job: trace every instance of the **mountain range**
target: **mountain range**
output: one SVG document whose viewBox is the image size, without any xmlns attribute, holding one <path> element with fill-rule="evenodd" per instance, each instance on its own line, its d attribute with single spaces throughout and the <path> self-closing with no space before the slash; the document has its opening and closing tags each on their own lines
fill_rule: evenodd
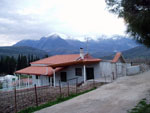
<svg viewBox="0 0 150 113">
<path fill-rule="evenodd" d="M 97 40 L 95 40 L 91 39 L 86 42 L 78 40 L 68 39 L 64 39 L 58 34 L 54 34 L 47 36 L 43 37 L 39 40 L 23 40 L 19 42 L 12 46 L 15 46 L 13 47 L 26 46 L 36 48 L 42 50 L 46 52 L 50 55 L 62 54 L 66 54 L 79 53 L 79 49 L 80 47 L 85 48 L 84 50 L 89 53 L 96 57 L 101 57 L 110 55 L 114 53 L 114 52 L 123 51 L 133 48 L 138 46 L 140 44 L 138 44 L 133 40 L 132 39 L 121 36 L 114 36 L 110 38 L 105 37 L 98 37 Z"/>
</svg>

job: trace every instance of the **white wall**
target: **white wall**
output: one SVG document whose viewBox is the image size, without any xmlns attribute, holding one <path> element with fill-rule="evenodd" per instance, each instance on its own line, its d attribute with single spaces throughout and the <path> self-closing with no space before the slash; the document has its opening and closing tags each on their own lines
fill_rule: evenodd
<svg viewBox="0 0 150 113">
<path fill-rule="evenodd" d="M 36 79 L 36 75 L 32 75 L 32 82 L 33 86 L 35 84 L 38 86 L 51 85 L 52 85 L 52 77 L 50 77 L 50 83 L 49 80 L 49 76 L 43 75 L 38 76 L 38 79 Z"/>
<path fill-rule="evenodd" d="M 41 84 L 42 85 L 49 85 L 49 77 L 45 75 L 41 76 L 43 75 L 40 76 Z"/>
<path fill-rule="evenodd" d="M 118 77 L 122 76 L 126 76 L 126 69 L 127 65 L 124 63 L 116 63 L 116 68 L 117 66 L 116 70 L 117 74 Z"/>
<path fill-rule="evenodd" d="M 140 73 L 140 66 L 139 65 L 137 66 L 133 66 L 127 67 L 127 75 L 132 75 Z"/>
<path fill-rule="evenodd" d="M 36 75 L 32 75 L 32 83 L 33 85 L 37 84 L 35 85 L 40 86 L 41 84 L 41 83 L 40 79 L 36 79 Z"/>
<path fill-rule="evenodd" d="M 109 61 L 104 61 L 97 63 L 93 64 L 89 64 L 85 65 L 87 69 L 88 68 L 94 68 L 94 79 L 97 79 L 103 77 L 111 77 L 113 78 L 114 76 L 114 79 L 121 76 L 125 76 L 126 74 L 126 67 L 127 67 L 125 63 L 112 63 Z M 60 85 L 59 84 L 60 78 L 60 73 L 63 72 L 67 72 L 67 80 L 71 79 L 78 77 L 78 83 L 83 82 L 84 80 L 84 74 L 83 65 L 75 65 L 67 67 L 66 68 L 58 72 L 56 72 L 56 86 Z M 40 78 L 38 79 L 36 79 L 35 76 L 32 76 L 33 80 L 33 84 L 42 85 L 49 85 L 49 80 L 48 76 L 42 75 L 38 77 Z M 75 69 L 77 68 L 82 68 L 82 76 L 76 76 L 75 73 Z M 75 84 L 76 82 L 76 80 L 75 79 L 68 82 L 71 84 Z M 62 85 L 67 85 L 66 82 L 62 82 L 61 81 Z"/>
<path fill-rule="evenodd" d="M 85 81 L 84 80 L 84 74 L 83 65 L 73 65 L 75 66 L 70 66 L 66 68 L 61 71 L 56 73 L 56 85 L 60 85 L 57 83 L 59 83 L 60 77 L 60 73 L 63 72 L 67 72 L 67 80 L 78 77 L 78 83 Z M 87 64 L 85 65 L 87 69 L 88 68 L 94 68 L 94 78 L 97 79 L 95 78 L 100 78 L 100 76 L 99 63 L 94 63 L 96 64 Z M 82 76 L 76 76 L 75 73 L 75 68 L 82 68 Z M 73 81 L 72 79 L 69 83 L 73 84 L 77 83 L 76 82 L 75 78 Z M 67 82 L 62 83 L 64 82 L 61 83 L 65 85 L 66 83 Z"/>
<path fill-rule="evenodd" d="M 112 75 L 112 67 L 113 69 L 111 62 L 100 62 L 99 66 L 100 64 L 99 70 L 100 68 L 101 77 L 110 76 Z"/>
<path fill-rule="evenodd" d="M 125 63 L 119 63 L 121 62 L 113 63 L 109 62 L 111 61 L 103 61 L 101 62 L 100 63 L 100 68 L 99 66 L 100 69 L 101 77 L 112 77 L 113 78 L 114 76 L 114 79 L 118 77 L 125 76 L 126 76 L 126 67 L 127 67 Z"/>
<path fill-rule="evenodd" d="M 58 72 L 56 72 L 56 80 L 55 78 L 56 82 L 56 86 L 57 86 L 59 85 L 60 75 L 61 72 L 67 72 L 67 80 L 71 79 L 78 77 L 78 83 L 83 82 L 84 80 L 84 76 L 83 76 L 84 74 L 83 65 L 73 65 L 75 66 L 70 66 Z M 38 86 L 47 85 L 51 84 L 49 82 L 49 77 L 44 75 L 40 75 L 37 80 L 35 75 L 32 75 L 32 79 L 33 85 L 36 84 Z M 94 77 L 95 79 L 100 78 L 100 74 L 99 63 L 95 63 L 97 64 L 91 64 L 85 65 L 87 69 L 88 68 L 94 68 Z M 76 76 L 75 73 L 75 68 L 82 68 L 82 76 Z M 74 79 L 75 80 L 72 80 L 68 83 L 72 84 L 75 84 L 76 82 L 76 80 Z M 66 82 L 62 82 L 61 81 L 62 85 L 67 85 Z"/>
</svg>

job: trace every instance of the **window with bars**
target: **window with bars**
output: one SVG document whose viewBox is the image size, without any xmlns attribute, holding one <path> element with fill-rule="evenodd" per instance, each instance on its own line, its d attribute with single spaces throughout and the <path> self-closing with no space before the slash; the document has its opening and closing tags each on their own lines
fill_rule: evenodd
<svg viewBox="0 0 150 113">
<path fill-rule="evenodd" d="M 75 68 L 75 75 L 78 76 L 82 76 L 82 68 Z"/>
</svg>

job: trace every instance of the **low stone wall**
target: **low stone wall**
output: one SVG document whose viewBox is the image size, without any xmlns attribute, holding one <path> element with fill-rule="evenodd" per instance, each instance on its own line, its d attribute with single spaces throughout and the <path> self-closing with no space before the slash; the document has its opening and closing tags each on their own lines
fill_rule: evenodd
<svg viewBox="0 0 150 113">
<path fill-rule="evenodd" d="M 87 84 L 79 86 L 72 86 L 71 84 L 67 86 L 61 87 L 54 87 L 48 86 L 36 87 L 28 89 L 20 90 L 16 90 L 4 92 L 5 91 L 0 91 L 0 113 L 14 113 L 29 107 L 35 106 L 43 104 L 47 102 L 53 101 L 60 97 L 66 97 L 70 95 L 71 94 L 75 94 L 89 90 L 95 87 L 99 87 L 99 86 L 103 85 L 103 84 L 95 82 L 92 82 Z"/>
<path fill-rule="evenodd" d="M 150 68 L 150 66 L 145 64 L 141 64 L 140 67 L 141 72 L 144 72 L 149 70 Z"/>
<path fill-rule="evenodd" d="M 131 66 L 127 67 L 127 74 L 128 76 L 138 74 L 138 73 L 148 71 L 150 68 L 150 66 L 145 64 L 141 64 L 136 66 Z"/>
<path fill-rule="evenodd" d="M 127 75 L 129 75 L 127 76 L 136 74 L 140 73 L 140 66 L 139 65 L 137 66 L 133 66 L 127 67 Z"/>
</svg>

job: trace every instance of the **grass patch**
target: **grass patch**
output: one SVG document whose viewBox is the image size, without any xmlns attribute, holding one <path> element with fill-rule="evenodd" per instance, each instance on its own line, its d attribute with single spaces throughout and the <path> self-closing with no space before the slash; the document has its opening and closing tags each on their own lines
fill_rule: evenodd
<svg viewBox="0 0 150 113">
<path fill-rule="evenodd" d="M 58 98 L 54 101 L 48 102 L 45 104 L 40 105 L 36 107 L 30 107 L 19 112 L 17 113 L 30 113 L 40 110 L 44 108 L 49 107 L 53 105 L 55 105 L 65 101 L 73 98 L 86 93 L 96 89 L 97 88 L 92 88 L 92 89 L 76 94 L 71 94 L 67 97 L 63 98 Z"/>
<path fill-rule="evenodd" d="M 26 75 L 25 74 L 20 76 L 21 79 L 28 78 L 28 77 L 29 76 L 29 78 L 33 78 L 31 77 L 33 76 Z"/>
<path fill-rule="evenodd" d="M 147 103 L 146 99 L 142 99 L 134 108 L 128 111 L 128 113 L 150 113 L 150 104 Z"/>
</svg>

